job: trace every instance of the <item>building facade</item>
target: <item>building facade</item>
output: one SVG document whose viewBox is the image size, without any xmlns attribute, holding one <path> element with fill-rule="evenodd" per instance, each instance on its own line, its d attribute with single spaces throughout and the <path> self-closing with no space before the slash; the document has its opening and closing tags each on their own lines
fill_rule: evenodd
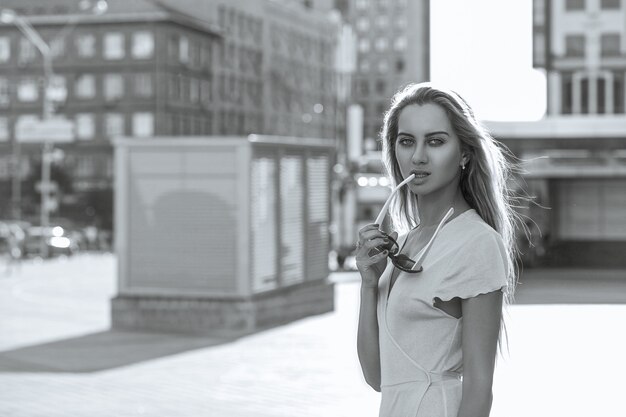
<svg viewBox="0 0 626 417">
<path fill-rule="evenodd" d="M 625 114 L 626 77 L 626 4 L 620 0 L 534 0 L 533 8 L 534 38 L 534 67 L 546 70 L 548 89 L 548 115 L 573 114 Z"/>
<path fill-rule="evenodd" d="M 430 17 L 429 0 L 351 0 L 347 16 L 356 33 L 357 41 L 357 68 L 354 76 L 353 101 L 363 107 L 363 131 L 365 147 L 369 150 L 380 149 L 380 144 L 376 144 L 382 124 L 383 114 L 389 106 L 390 98 L 401 87 L 411 82 L 429 81 L 430 53 Z"/>
<path fill-rule="evenodd" d="M 71 120 L 75 127 L 73 143 L 56 145 L 65 152 L 60 166 L 71 184 L 64 198 L 66 205 L 64 212 L 84 218 L 88 203 L 79 204 L 86 194 L 111 189 L 113 172 L 111 138 L 118 137 L 237 135 L 257 134 L 336 138 L 342 130 L 343 119 L 337 112 L 334 52 L 337 44 L 338 23 L 326 13 L 295 2 L 241 0 L 235 1 L 209 0 L 108 0 L 108 11 L 99 15 L 85 13 L 80 7 L 81 2 L 70 0 L 52 0 L 45 3 L 32 0 L 7 0 L 2 3 L 3 10 L 10 9 L 27 20 L 50 46 L 53 72 L 50 83 L 56 87 L 54 114 Z M 38 210 L 36 200 L 28 201 L 28 178 L 35 178 L 42 145 L 22 143 L 18 126 L 36 122 L 43 109 L 43 60 L 35 45 L 11 23 L 0 23 L 0 179 L 3 195 L 13 195 L 14 204 L 18 200 L 26 218 Z M 19 176 L 23 187 L 16 194 L 14 177 Z M 11 214 L 6 204 L 2 209 L 3 218 Z"/>
</svg>

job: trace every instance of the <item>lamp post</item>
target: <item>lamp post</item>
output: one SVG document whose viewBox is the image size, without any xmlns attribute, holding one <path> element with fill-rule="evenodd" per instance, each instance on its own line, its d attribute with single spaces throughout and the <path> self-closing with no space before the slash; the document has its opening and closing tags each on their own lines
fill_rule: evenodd
<svg viewBox="0 0 626 417">
<path fill-rule="evenodd" d="M 53 100 L 54 92 L 51 83 L 53 74 L 52 63 L 53 58 L 50 47 L 28 20 L 21 16 L 12 9 L 2 8 L 0 12 L 0 22 L 7 24 L 14 24 L 35 47 L 40 51 L 43 61 L 43 74 L 42 119 L 43 123 L 50 120 L 54 112 L 54 104 Z M 41 190 L 40 224 L 42 231 L 41 244 L 40 249 L 42 257 L 47 257 L 48 251 L 45 232 L 49 225 L 50 197 L 51 184 L 50 184 L 53 143 L 49 138 L 44 138 L 42 153 L 41 174 Z M 12 185 L 13 189 L 13 204 L 19 203 L 19 195 L 14 194 L 21 188 L 16 183 L 21 182 L 19 168 L 20 148 L 19 141 L 14 137 L 13 155 L 14 159 L 13 181 Z M 108 5 L 107 0 L 81 0 L 78 5 L 82 11 L 89 10 L 95 14 L 101 14 L 107 11 Z M 63 38 L 67 33 L 66 29 L 77 23 L 80 17 L 74 17 L 55 39 Z M 19 213 L 21 209 L 17 208 L 14 213 Z"/>
</svg>

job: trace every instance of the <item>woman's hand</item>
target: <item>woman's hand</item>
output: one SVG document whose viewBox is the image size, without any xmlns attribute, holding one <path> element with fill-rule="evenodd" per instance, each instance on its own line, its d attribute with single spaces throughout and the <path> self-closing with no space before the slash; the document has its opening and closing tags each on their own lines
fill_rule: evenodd
<svg viewBox="0 0 626 417">
<path fill-rule="evenodd" d="M 377 288 L 379 279 L 386 266 L 388 251 L 392 244 L 387 235 L 379 229 L 379 225 L 375 224 L 368 224 L 359 231 L 359 239 L 357 243 L 356 264 L 358 269 L 361 274 L 364 286 L 373 288 Z M 398 233 L 392 232 L 391 237 L 395 239 Z"/>
</svg>

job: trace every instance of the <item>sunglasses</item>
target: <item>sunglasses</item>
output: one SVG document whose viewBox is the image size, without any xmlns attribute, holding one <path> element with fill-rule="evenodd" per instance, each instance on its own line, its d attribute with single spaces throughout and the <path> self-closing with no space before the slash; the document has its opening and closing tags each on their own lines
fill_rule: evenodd
<svg viewBox="0 0 626 417">
<path fill-rule="evenodd" d="M 400 249 L 399 245 L 396 240 L 389 236 L 385 237 L 389 240 L 388 244 L 382 246 L 381 249 L 376 248 L 379 252 L 382 250 L 388 250 L 388 257 L 391 261 L 394 266 L 402 271 L 409 273 L 417 273 L 422 272 L 423 268 L 420 264 L 420 268 L 414 269 L 417 262 L 413 260 L 405 254 L 399 253 Z"/>
</svg>

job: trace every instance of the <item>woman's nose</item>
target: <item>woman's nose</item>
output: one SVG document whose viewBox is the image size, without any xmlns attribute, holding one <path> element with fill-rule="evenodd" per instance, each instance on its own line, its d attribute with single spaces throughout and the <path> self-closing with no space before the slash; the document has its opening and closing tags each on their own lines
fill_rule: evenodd
<svg viewBox="0 0 626 417">
<path fill-rule="evenodd" d="M 416 147 L 412 158 L 412 162 L 415 164 L 419 164 L 426 163 L 427 161 L 427 156 L 426 147 L 422 144 L 418 144 Z"/>
</svg>

